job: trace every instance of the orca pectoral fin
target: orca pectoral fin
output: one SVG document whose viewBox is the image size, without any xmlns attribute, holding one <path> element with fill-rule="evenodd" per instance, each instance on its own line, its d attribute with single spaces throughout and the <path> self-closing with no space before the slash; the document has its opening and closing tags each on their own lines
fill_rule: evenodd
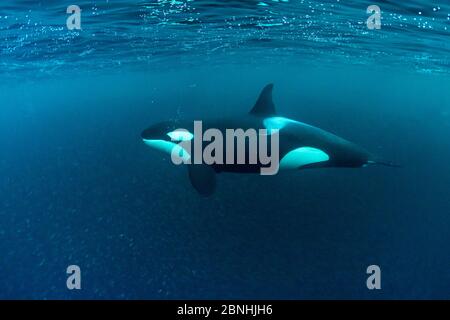
<svg viewBox="0 0 450 320">
<path fill-rule="evenodd" d="M 203 196 L 209 196 L 213 194 L 215 190 L 216 186 L 216 173 L 212 167 L 205 164 L 189 164 L 188 167 L 189 178 L 192 185 L 197 191 L 197 192 Z"/>
</svg>

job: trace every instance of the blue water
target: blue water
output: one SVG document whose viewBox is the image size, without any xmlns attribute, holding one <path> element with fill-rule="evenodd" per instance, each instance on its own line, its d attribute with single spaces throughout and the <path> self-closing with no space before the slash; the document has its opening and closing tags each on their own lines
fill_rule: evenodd
<svg viewBox="0 0 450 320">
<path fill-rule="evenodd" d="M 446 1 L 280 1 L 204 1 L 76 1 L 82 10 L 82 31 L 66 30 L 66 3 L 55 1 L 2 0 L 0 12 L 0 298 L 65 299 L 191 299 L 200 298 L 329 299 L 450 298 L 450 4 Z M 275 82 L 274 99 L 279 113 L 320 127 L 344 137 L 389 160 L 404 165 L 400 168 L 330 169 L 282 173 L 274 177 L 220 174 L 216 195 L 206 199 L 198 196 L 188 183 L 186 168 L 173 166 L 168 157 L 146 147 L 140 140 L 140 131 L 156 122 L 172 118 L 218 116 L 246 113 L 252 107 L 262 86 Z M 382 290 L 369 291 L 366 286 L 366 266 L 378 264 L 382 271 Z M 79 264 L 82 274 L 82 289 L 71 291 L 66 288 L 66 266 Z M 366 7 L 377 3 L 382 11 L 382 29 L 368 31 Z"/>
</svg>

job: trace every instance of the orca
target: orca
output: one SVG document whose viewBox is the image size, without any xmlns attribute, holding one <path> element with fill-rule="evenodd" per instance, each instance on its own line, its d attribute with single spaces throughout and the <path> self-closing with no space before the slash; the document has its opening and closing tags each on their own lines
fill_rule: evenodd
<svg viewBox="0 0 450 320">
<path fill-rule="evenodd" d="M 291 170 L 334 167 L 358 168 L 374 164 L 396 167 L 393 163 L 378 160 L 365 150 L 357 145 L 336 135 L 311 125 L 281 116 L 277 112 L 272 98 L 273 84 L 268 84 L 261 92 L 256 103 L 248 113 L 231 118 L 202 119 L 203 130 L 214 129 L 226 135 L 227 130 L 233 129 L 252 130 L 265 130 L 269 136 L 276 132 L 278 136 L 278 157 L 279 161 L 277 170 Z M 192 151 L 184 148 L 178 142 L 194 140 L 196 134 L 193 120 L 175 119 L 154 124 L 142 132 L 141 137 L 146 145 L 170 154 L 176 153 L 187 164 L 189 178 L 193 187 L 202 195 L 208 196 L 214 193 L 216 186 L 216 175 L 223 172 L 246 173 L 260 173 L 263 167 L 267 167 L 267 163 L 263 163 L 260 159 L 253 163 L 222 162 L 207 164 L 203 163 L 197 164 L 190 160 Z M 250 147 L 247 140 L 244 147 L 246 160 L 250 158 L 255 150 Z M 231 151 L 224 146 L 223 151 L 224 156 Z M 235 160 L 237 151 L 235 147 L 232 155 Z M 204 140 L 200 147 L 205 148 L 206 144 Z M 267 144 L 270 151 L 273 142 Z M 264 138 L 259 133 L 259 139 Z"/>
</svg>

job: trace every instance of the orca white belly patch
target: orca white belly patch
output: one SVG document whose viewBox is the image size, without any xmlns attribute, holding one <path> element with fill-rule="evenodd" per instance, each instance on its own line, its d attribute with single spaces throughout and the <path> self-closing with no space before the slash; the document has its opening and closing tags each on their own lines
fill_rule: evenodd
<svg viewBox="0 0 450 320">
<path fill-rule="evenodd" d="M 281 159 L 280 164 L 280 169 L 285 170 L 294 169 L 298 169 L 303 166 L 316 163 L 328 161 L 330 156 L 324 152 L 322 150 L 310 147 L 302 147 L 293 150 L 288 153 Z"/>
</svg>

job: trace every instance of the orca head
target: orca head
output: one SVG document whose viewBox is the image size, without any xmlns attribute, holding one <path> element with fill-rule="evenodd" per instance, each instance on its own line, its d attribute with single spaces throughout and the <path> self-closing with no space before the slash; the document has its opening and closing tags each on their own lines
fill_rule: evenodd
<svg viewBox="0 0 450 320">
<path fill-rule="evenodd" d="M 190 142 L 194 137 L 192 129 L 188 129 L 188 122 L 181 122 L 177 120 L 170 120 L 168 121 L 160 122 L 147 128 L 141 133 L 141 137 L 146 145 L 150 147 L 172 155 L 177 155 L 181 160 L 185 161 L 190 159 L 190 153 L 180 145 L 183 142 Z"/>
</svg>

